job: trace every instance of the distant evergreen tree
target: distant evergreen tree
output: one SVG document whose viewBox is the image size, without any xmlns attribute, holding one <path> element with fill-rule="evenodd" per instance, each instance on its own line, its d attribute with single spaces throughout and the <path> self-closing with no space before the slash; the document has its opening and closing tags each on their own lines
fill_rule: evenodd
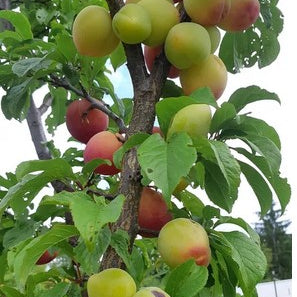
<svg viewBox="0 0 297 297">
<path fill-rule="evenodd" d="M 279 209 L 275 209 L 275 205 L 274 203 L 268 213 L 255 224 L 255 229 L 260 236 L 262 248 L 266 256 L 268 264 L 267 272 L 265 278 L 265 280 L 269 281 L 275 279 L 288 279 L 292 278 L 292 234 L 286 233 L 287 229 L 292 222 L 288 220 L 280 220 L 283 212 Z"/>
</svg>

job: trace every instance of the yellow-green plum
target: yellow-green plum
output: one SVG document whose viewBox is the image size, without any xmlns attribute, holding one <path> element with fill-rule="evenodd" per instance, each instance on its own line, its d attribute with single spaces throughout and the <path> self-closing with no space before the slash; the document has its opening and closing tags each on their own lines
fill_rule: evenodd
<svg viewBox="0 0 297 297">
<path fill-rule="evenodd" d="M 180 81 L 183 91 L 185 95 L 189 95 L 195 90 L 202 87 L 209 87 L 213 94 L 216 99 L 220 98 L 224 91 L 227 83 L 227 70 L 223 62 L 220 58 L 215 55 L 211 54 L 208 58 L 198 65 L 193 65 L 189 68 L 180 71 Z"/>
<path fill-rule="evenodd" d="M 211 52 L 213 55 L 217 49 L 220 43 L 221 38 L 221 34 L 219 28 L 215 26 L 211 26 L 209 27 L 205 27 L 209 35 L 211 44 Z"/>
<path fill-rule="evenodd" d="M 137 3 L 145 8 L 148 13 L 149 13 L 151 20 L 152 27 L 152 31 L 149 37 L 142 42 L 149 46 L 157 46 L 163 44 L 170 29 L 179 22 L 179 13 L 175 6 L 171 3 L 166 0 L 142 0 Z"/>
<path fill-rule="evenodd" d="M 201 136 L 206 137 L 209 131 L 212 116 L 210 107 L 206 104 L 191 104 L 179 110 L 174 116 L 171 122 L 170 126 L 168 130 L 167 137 L 168 138 L 173 134 L 177 132 L 186 132 L 193 140 Z"/>
<path fill-rule="evenodd" d="M 158 237 L 158 250 L 165 263 L 169 266 L 173 268 L 191 259 L 194 259 L 197 265 L 204 266 L 208 266 L 211 258 L 211 250 L 210 250 L 208 234 L 202 226 L 196 222 L 186 218 L 177 218 L 167 223 L 161 230 Z"/>
<path fill-rule="evenodd" d="M 202 26 L 198 24 L 190 22 L 184 22 L 178 24 L 171 28 L 166 38 L 165 43 L 165 53 L 167 58 L 172 65 L 179 69 L 185 69 L 190 67 L 191 65 L 200 63 L 204 60 L 210 55 L 211 45 L 210 37 L 206 29 Z"/>
<path fill-rule="evenodd" d="M 228 12 L 230 8 L 230 4 L 229 0 L 182 0 L 186 11 L 192 21 L 200 24 L 204 26 L 212 26 L 218 24 L 222 19 Z"/>
<path fill-rule="evenodd" d="M 101 57 L 109 54 L 117 47 L 119 43 L 119 39 L 114 33 L 112 27 L 112 20 L 109 13 L 105 8 L 98 6 L 94 5 L 90 5 L 81 10 L 76 17 L 74 21 L 72 30 L 73 40 L 77 50 L 82 55 L 97 57 Z"/>
<path fill-rule="evenodd" d="M 94 274 L 88 279 L 87 286 L 88 296 L 91 297 L 132 297 L 136 292 L 136 285 L 133 278 L 125 271 L 121 269 L 117 268 L 110 268 L 99 272 L 101 273 Z"/>
<path fill-rule="evenodd" d="M 115 34 L 119 37 L 119 39 L 125 43 L 130 44 L 135 44 L 140 43 L 144 40 L 150 36 L 152 28 L 151 27 L 151 22 L 150 17 L 147 11 L 143 7 L 139 5 L 134 3 L 130 3 L 125 5 L 117 12 L 113 18 L 112 22 L 112 26 Z"/>
<path fill-rule="evenodd" d="M 133 297 L 170 297 L 166 292 L 161 289 L 157 287 L 144 287 L 139 289 Z"/>
<path fill-rule="evenodd" d="M 231 8 L 229 12 L 222 20 L 218 25 L 218 26 L 224 30 L 233 32 L 246 30 L 256 21 L 259 15 L 260 9 L 260 5 L 258 0 L 231 0 Z"/>
</svg>

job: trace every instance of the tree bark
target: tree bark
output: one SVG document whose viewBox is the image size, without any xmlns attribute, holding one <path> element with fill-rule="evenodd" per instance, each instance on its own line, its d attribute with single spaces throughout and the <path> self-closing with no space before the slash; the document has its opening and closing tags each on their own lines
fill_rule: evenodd
<svg viewBox="0 0 297 297">
<path fill-rule="evenodd" d="M 128 129 L 126 137 L 128 138 L 135 133 L 142 132 L 151 133 L 155 118 L 155 105 L 160 98 L 162 89 L 166 80 L 170 65 L 163 53 L 156 60 L 151 75 L 147 73 L 142 50 L 141 45 L 130 45 L 124 44 L 125 51 L 127 59 L 127 66 L 132 80 L 134 95 L 134 105 L 132 117 Z M 121 214 L 118 220 L 112 227 L 113 231 L 120 229 L 127 231 L 130 238 L 130 249 L 132 249 L 134 241 L 138 232 L 138 220 L 137 216 L 140 197 L 142 189 L 140 167 L 137 157 L 137 153 L 136 149 L 131 149 L 123 156 L 120 184 L 119 189 L 119 193 L 124 195 L 126 198 Z M 102 260 L 100 269 L 102 270 L 113 267 L 125 267 L 122 260 L 113 248 L 109 247 Z M 122 1 L 110 0 L 108 2 L 112 16 L 119 10 L 122 5 Z"/>
</svg>

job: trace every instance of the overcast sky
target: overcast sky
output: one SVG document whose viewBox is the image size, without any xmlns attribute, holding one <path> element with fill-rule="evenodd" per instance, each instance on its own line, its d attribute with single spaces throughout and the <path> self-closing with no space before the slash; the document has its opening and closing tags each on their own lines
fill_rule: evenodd
<svg viewBox="0 0 297 297">
<path fill-rule="evenodd" d="M 255 67 L 251 69 L 246 69 L 239 74 L 235 75 L 229 74 L 227 87 L 225 92 L 218 102 L 221 103 L 229 98 L 229 95 L 234 92 L 237 88 L 244 87 L 255 84 L 270 91 L 278 94 L 282 102 L 281 106 L 277 103 L 273 101 L 265 101 L 250 105 L 248 111 L 252 111 L 252 116 L 258 117 L 266 121 L 274 127 L 278 132 L 282 142 L 282 155 L 283 157 L 281 170 L 283 177 L 287 177 L 292 188 L 292 200 L 296 200 L 296 194 L 297 184 L 295 171 L 297 163 L 296 156 L 296 129 L 297 125 L 296 116 L 297 103 L 296 92 L 296 71 L 297 67 L 296 58 L 297 49 L 296 40 L 296 18 L 297 5 L 295 1 L 284 0 L 279 2 L 279 7 L 285 15 L 285 25 L 284 30 L 279 39 L 281 44 L 281 52 L 276 62 L 269 66 L 261 70 Z M 10 121 L 6 120 L 0 111 L 1 154 L 0 155 L 0 176 L 6 172 L 13 171 L 20 162 L 25 160 L 36 159 L 34 148 L 30 138 L 29 132 L 25 122 L 21 124 L 14 120 Z M 249 188 L 243 182 L 238 199 L 234 206 L 233 213 L 235 216 L 239 216 L 251 223 L 257 221 L 256 211 L 259 211 L 259 206 L 257 200 Z M 131 94 L 129 82 L 127 82 L 127 74 L 125 68 L 122 71 L 115 74 L 114 79 L 115 84 L 120 95 L 124 97 Z M 67 147 L 66 141 L 69 135 L 63 124 L 58 130 L 54 138 L 56 145 L 64 151 Z M 286 217 L 292 219 L 293 215 L 293 202 L 289 205 Z M 43 98 L 42 93 L 39 98 Z M 50 135 L 47 139 L 51 139 Z"/>
</svg>

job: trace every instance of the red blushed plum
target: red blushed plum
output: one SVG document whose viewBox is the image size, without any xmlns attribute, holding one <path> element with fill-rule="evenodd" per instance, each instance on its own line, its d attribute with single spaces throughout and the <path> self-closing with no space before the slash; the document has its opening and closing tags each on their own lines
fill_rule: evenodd
<svg viewBox="0 0 297 297">
<path fill-rule="evenodd" d="M 162 47 L 163 46 L 151 47 L 145 45 L 144 48 L 144 56 L 147 68 L 151 72 L 152 70 L 155 58 L 161 53 Z M 177 78 L 179 75 L 179 69 L 173 66 L 171 66 L 168 75 L 168 77 L 174 79 L 172 78 Z"/>
<path fill-rule="evenodd" d="M 185 262 L 190 259 L 194 259 L 197 265 L 204 266 L 208 266 L 211 258 L 211 252 L 209 244 L 208 234 L 202 226 L 196 222 L 186 218 L 177 218 L 167 223 L 160 231 L 158 239 L 158 251 L 166 264 L 173 268 Z"/>
<path fill-rule="evenodd" d="M 172 216 L 168 210 L 166 203 L 162 195 L 158 192 L 148 187 L 144 187 L 141 195 L 138 213 L 138 224 L 141 229 L 146 229 L 159 232 L 163 226 L 172 219 Z M 141 231 L 140 234 L 144 237 L 154 237 L 155 235 L 149 232 Z"/>
<path fill-rule="evenodd" d="M 56 250 L 52 255 L 47 249 L 40 257 L 37 261 L 36 264 L 37 265 L 43 265 L 49 263 L 54 259 L 57 257 L 58 253 Z"/>
<path fill-rule="evenodd" d="M 231 8 L 229 12 L 218 25 L 221 29 L 232 32 L 241 31 L 248 29 L 257 19 L 259 15 L 260 9 L 260 5 L 258 0 L 231 0 Z"/>
<path fill-rule="evenodd" d="M 66 114 L 66 125 L 69 132 L 74 138 L 83 143 L 87 143 L 92 136 L 98 133 L 107 129 L 109 123 L 109 119 L 107 115 L 101 111 L 97 109 L 90 109 L 91 103 L 85 99 L 75 100 L 68 106 Z"/>
<path fill-rule="evenodd" d="M 210 26 L 217 25 L 223 18 L 228 12 L 230 8 L 230 4 L 229 0 L 183 0 L 184 6 L 187 13 L 193 22 L 195 22 L 204 26 Z"/>
<path fill-rule="evenodd" d="M 156 133 L 161 134 L 159 135 L 163 137 L 163 134 L 160 128 L 161 127 L 155 126 L 154 126 L 152 130 L 153 135 L 154 134 Z"/>
<path fill-rule="evenodd" d="M 88 142 L 86 146 L 83 154 L 85 163 L 97 158 L 105 159 L 109 160 L 113 163 L 113 156 L 114 152 L 118 150 L 122 146 L 122 142 L 118 139 L 116 135 L 108 131 L 103 131 L 94 135 Z M 121 171 L 112 163 L 112 165 L 108 165 L 106 164 L 100 165 L 96 168 L 94 172 L 99 174 L 108 175 L 115 175 Z"/>
</svg>

